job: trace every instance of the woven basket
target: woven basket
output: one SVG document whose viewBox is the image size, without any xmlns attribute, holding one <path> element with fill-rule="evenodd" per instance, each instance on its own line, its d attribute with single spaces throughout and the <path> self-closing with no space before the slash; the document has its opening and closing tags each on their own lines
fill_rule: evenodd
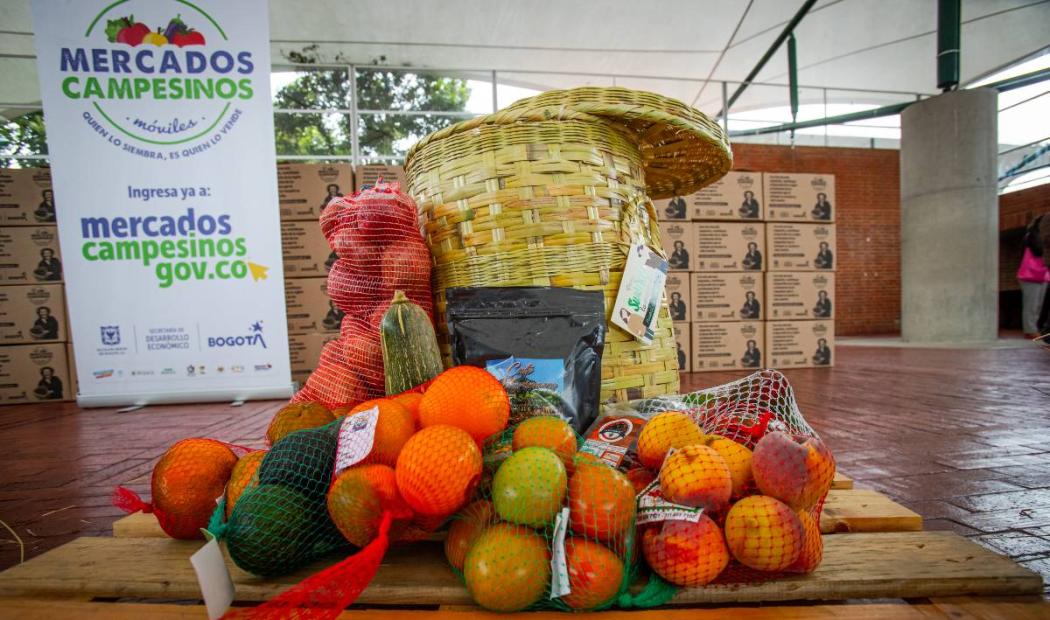
<svg viewBox="0 0 1050 620">
<path fill-rule="evenodd" d="M 429 134 L 409 151 L 405 162 L 409 191 L 419 207 L 424 236 L 435 261 L 435 313 L 444 354 L 448 356 L 444 290 L 457 286 L 553 286 L 602 291 L 611 313 L 631 242 L 643 241 L 661 252 L 652 199 L 691 193 L 723 176 L 732 165 L 728 141 L 720 127 L 698 111 L 666 97 L 628 89 L 591 87 L 545 93 L 519 102 L 492 115 L 472 119 Z M 677 393 L 679 384 L 676 348 L 670 316 L 664 299 L 653 344 L 646 346 L 610 323 L 602 363 L 602 402 Z"/>
</svg>

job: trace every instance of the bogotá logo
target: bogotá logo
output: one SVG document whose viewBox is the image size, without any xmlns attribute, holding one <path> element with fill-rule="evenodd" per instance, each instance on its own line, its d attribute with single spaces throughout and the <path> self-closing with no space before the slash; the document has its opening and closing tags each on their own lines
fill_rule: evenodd
<svg viewBox="0 0 1050 620">
<path fill-rule="evenodd" d="M 211 348 L 234 347 L 251 347 L 258 346 L 262 348 L 267 348 L 263 335 L 263 330 L 262 321 L 256 321 L 250 325 L 246 335 L 236 335 L 212 337 L 207 337 L 207 346 Z"/>
<path fill-rule="evenodd" d="M 59 61 L 62 94 L 68 99 L 83 102 L 82 118 L 95 133 L 115 147 L 143 158 L 169 160 L 190 157 L 217 147 L 236 125 L 244 112 L 237 104 L 255 97 L 253 77 L 256 68 L 251 52 L 232 45 L 226 32 L 210 14 L 188 0 L 149 1 L 143 0 L 119 0 L 108 5 L 86 25 L 83 47 L 61 47 Z"/>
</svg>

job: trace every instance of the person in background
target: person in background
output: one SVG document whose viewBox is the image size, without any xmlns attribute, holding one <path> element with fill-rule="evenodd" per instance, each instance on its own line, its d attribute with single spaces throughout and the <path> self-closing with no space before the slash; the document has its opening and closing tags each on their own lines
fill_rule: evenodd
<svg viewBox="0 0 1050 620">
<path fill-rule="evenodd" d="M 830 220 L 831 216 L 832 205 L 827 199 L 827 195 L 824 193 L 817 193 L 817 201 L 811 212 L 812 219 L 826 221 Z"/>
<path fill-rule="evenodd" d="M 668 219 L 685 219 L 686 203 L 683 197 L 675 196 L 669 202 L 665 209 L 665 214 Z"/>
<path fill-rule="evenodd" d="M 813 264 L 816 269 L 833 269 L 833 255 L 828 242 L 823 241 L 819 243 L 819 250 Z"/>
<path fill-rule="evenodd" d="M 36 309 L 37 318 L 30 332 L 34 339 L 39 340 L 58 340 L 59 325 L 55 317 L 51 315 L 50 307 L 42 306 Z"/>
<path fill-rule="evenodd" d="M 814 318 L 830 318 L 832 313 L 832 306 L 828 294 L 825 290 L 818 290 L 818 299 L 813 309 L 813 314 Z"/>
<path fill-rule="evenodd" d="M 744 192 L 744 199 L 738 211 L 741 218 L 744 219 L 757 219 L 759 215 L 759 203 L 754 197 L 754 193 L 748 190 Z"/>
<path fill-rule="evenodd" d="M 817 349 L 812 358 L 813 365 L 830 365 L 832 353 L 825 338 L 819 338 L 817 344 Z"/>
<path fill-rule="evenodd" d="M 338 328 L 341 324 L 344 314 L 334 303 L 330 298 L 329 300 L 329 310 L 322 322 L 324 326 L 330 329 Z"/>
<path fill-rule="evenodd" d="M 56 223 L 56 213 L 53 194 L 53 190 L 45 188 L 42 192 L 42 201 L 38 206 L 34 213 L 35 219 L 41 223 Z"/>
<path fill-rule="evenodd" d="M 1026 337 L 1036 337 L 1040 335 L 1040 316 L 1045 301 L 1050 274 L 1046 261 L 1046 249 L 1039 233 L 1045 215 L 1041 215 L 1030 223 L 1024 235 L 1022 259 L 1016 275 L 1022 289 L 1022 330 Z"/>
<path fill-rule="evenodd" d="M 753 339 L 746 342 L 746 350 L 741 359 L 742 368 L 757 368 L 761 366 L 761 352 L 757 347 L 757 342 Z"/>
<path fill-rule="evenodd" d="M 742 267 L 746 270 L 762 270 L 762 255 L 758 248 L 758 244 L 755 242 L 749 242 L 747 246 L 747 252 L 742 261 Z"/>
<path fill-rule="evenodd" d="M 686 354 L 682 347 L 680 342 L 676 342 L 677 356 L 678 364 L 680 369 L 684 369 L 686 365 Z"/>
<path fill-rule="evenodd" d="M 669 304 L 669 310 L 672 320 L 683 321 L 686 319 L 686 305 L 682 298 L 681 293 L 677 292 L 671 292 L 671 298 Z"/>
<path fill-rule="evenodd" d="M 37 397 L 42 400 L 61 400 L 63 393 L 63 385 L 60 379 L 54 375 L 54 368 L 47 366 L 40 369 L 41 378 L 34 392 Z"/>
<path fill-rule="evenodd" d="M 739 313 L 741 319 L 759 319 L 761 314 L 760 302 L 757 301 L 755 292 L 751 291 L 747 291 L 745 294 L 745 301 Z"/>
<path fill-rule="evenodd" d="M 680 240 L 673 241 L 673 252 L 672 252 L 668 262 L 671 269 L 675 269 L 688 270 L 690 257 L 688 252 L 684 246 L 684 242 Z"/>
<path fill-rule="evenodd" d="M 59 260 L 54 257 L 54 250 L 49 248 L 45 248 L 40 251 L 41 258 L 34 273 L 39 281 L 60 281 L 62 278 L 62 266 Z"/>
</svg>

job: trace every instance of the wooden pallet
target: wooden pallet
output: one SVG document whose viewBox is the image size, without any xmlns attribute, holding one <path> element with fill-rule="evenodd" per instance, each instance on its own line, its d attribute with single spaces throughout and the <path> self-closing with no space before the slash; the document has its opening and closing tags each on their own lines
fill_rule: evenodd
<svg viewBox="0 0 1050 620">
<path fill-rule="evenodd" d="M 836 471 L 832 484 L 832 489 L 850 489 L 854 488 L 854 483 L 852 479 L 839 471 Z"/>
<path fill-rule="evenodd" d="M 1050 605 L 1038 598 L 1020 597 L 978 598 L 974 597 L 952 597 L 909 603 L 905 601 L 850 604 L 828 604 L 797 606 L 776 605 L 768 606 L 736 606 L 728 614 L 725 608 L 664 609 L 647 611 L 609 611 L 601 613 L 600 620 L 721 620 L 730 615 L 737 620 L 806 620 L 816 618 L 843 620 L 945 620 L 1007 618 L 1013 620 L 1030 620 L 1045 619 L 1050 611 Z M 8 600 L 1 602 L 6 620 L 50 620 L 55 617 L 70 620 L 126 620 L 148 618 L 159 620 L 202 619 L 208 617 L 200 605 L 123 603 L 119 604 L 100 602 Z M 455 620 L 505 620 L 507 616 L 475 610 L 373 610 L 346 610 L 338 616 L 339 620 L 363 620 L 370 617 L 379 620 L 426 620 L 438 616 Z M 532 612 L 527 616 L 529 620 L 563 620 L 579 616 L 568 616 L 560 612 Z"/>
<path fill-rule="evenodd" d="M 765 582 L 682 589 L 674 599 L 673 604 L 718 604 L 780 601 L 931 597 L 965 595 L 1028 595 L 1042 592 L 1042 579 L 1036 574 L 952 532 L 888 532 L 825 536 L 824 561 L 812 575 L 791 576 Z M 199 596 L 197 580 L 188 559 L 202 544 L 198 542 L 150 538 L 83 537 L 0 573 L 0 595 L 45 599 L 86 597 L 196 600 Z M 470 595 L 445 561 L 440 543 L 431 542 L 391 549 L 372 583 L 357 601 L 367 605 L 471 605 Z M 231 571 L 240 602 L 263 601 L 325 565 L 320 563 L 284 577 L 264 580 L 232 567 Z"/>
<path fill-rule="evenodd" d="M 830 491 L 822 513 L 820 524 L 822 533 L 915 531 L 922 530 L 922 517 L 878 492 L 864 489 L 848 489 Z M 113 525 L 113 536 L 121 538 L 166 538 L 153 514 L 135 513 L 117 520 Z"/>
</svg>

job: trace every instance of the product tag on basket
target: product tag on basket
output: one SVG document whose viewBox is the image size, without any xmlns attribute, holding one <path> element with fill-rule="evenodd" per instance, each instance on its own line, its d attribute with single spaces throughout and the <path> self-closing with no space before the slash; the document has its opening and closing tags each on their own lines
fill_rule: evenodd
<svg viewBox="0 0 1050 620">
<path fill-rule="evenodd" d="M 631 246 L 612 314 L 612 322 L 632 335 L 642 343 L 648 345 L 652 343 L 654 330 L 663 296 L 668 268 L 668 262 L 645 244 L 637 243 Z"/>
<path fill-rule="evenodd" d="M 206 606 L 208 617 L 212 620 L 219 618 L 230 608 L 235 596 L 235 589 L 217 539 L 212 537 L 204 546 L 190 557 L 190 561 L 197 576 L 202 596 Z"/>
<path fill-rule="evenodd" d="M 664 498 L 657 478 L 638 494 L 638 504 L 636 520 L 636 525 L 640 525 L 671 520 L 681 520 L 695 523 L 699 521 L 703 512 L 702 508 L 686 506 L 670 502 Z"/>
<path fill-rule="evenodd" d="M 360 462 L 371 452 L 374 441 L 375 430 L 379 414 L 378 405 L 365 411 L 345 417 L 340 427 L 335 462 L 334 476 L 338 476 L 344 470 Z"/>
<path fill-rule="evenodd" d="M 562 509 L 555 519 L 554 534 L 552 544 L 551 569 L 551 588 L 550 598 L 553 599 L 570 594 L 571 590 L 569 580 L 565 550 L 565 540 L 569 516 L 569 507 Z"/>
</svg>

